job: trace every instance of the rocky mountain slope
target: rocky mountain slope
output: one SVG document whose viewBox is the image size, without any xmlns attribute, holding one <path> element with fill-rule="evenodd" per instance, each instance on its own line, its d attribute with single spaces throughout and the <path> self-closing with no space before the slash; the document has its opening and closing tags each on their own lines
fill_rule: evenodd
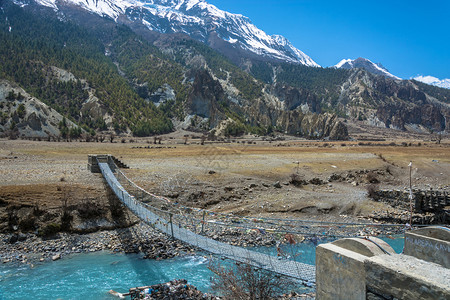
<svg viewBox="0 0 450 300">
<path fill-rule="evenodd" d="M 63 128 L 62 123 L 66 122 L 65 126 L 69 128 L 78 128 L 75 124 L 70 121 L 63 121 L 64 117 L 56 111 L 37 99 L 31 96 L 20 87 L 5 80 L 0 80 L 0 131 L 4 132 L 8 132 L 10 136 L 14 137 L 23 136 L 44 137 L 51 136 L 59 136 Z"/>
<path fill-rule="evenodd" d="M 413 82 L 404 80 L 399 82 L 390 79 L 383 76 L 376 76 L 363 70 L 355 70 L 342 86 L 337 105 L 343 111 L 354 119 L 362 120 L 367 124 L 380 127 L 384 127 L 402 130 L 409 130 L 415 132 L 426 132 L 430 130 L 440 132 L 449 130 L 450 105 L 447 99 L 436 94 L 431 91 L 427 93 L 422 90 L 422 88 Z"/>
<path fill-rule="evenodd" d="M 219 126 L 225 127 L 225 135 L 236 135 L 248 132 L 264 134 L 274 129 L 291 134 L 317 138 L 329 136 L 333 132 L 332 138 L 341 139 L 346 137 L 345 126 L 337 125 L 339 121 L 332 114 L 317 116 L 312 112 L 302 111 L 298 106 L 288 108 L 263 84 L 236 66 L 219 53 L 185 35 L 170 35 L 155 33 L 145 36 L 138 35 L 125 26 L 119 26 L 113 21 L 78 10 L 64 10 L 64 17 L 56 18 L 51 10 L 30 4 L 22 9 L 11 3 L 2 9 L 5 30 L 0 35 L 5 42 L 0 48 L 4 65 L 0 75 L 21 86 L 83 127 L 87 131 L 108 129 L 140 136 L 169 132 L 175 123 L 182 122 L 187 124 L 188 129 L 207 132 Z M 7 30 L 7 26 L 12 26 L 12 31 Z M 59 70 L 56 75 L 52 70 Z M 66 74 L 63 79 L 59 74 Z"/>
<path fill-rule="evenodd" d="M 268 58 L 264 55 L 242 55 L 237 63 L 230 55 L 221 53 L 185 33 L 167 33 L 149 29 L 140 19 L 134 19 L 121 14 L 103 16 L 80 7 L 89 3 L 77 5 L 57 1 L 57 11 L 31 2 L 21 8 L 12 2 L 3 2 L 0 14 L 0 57 L 1 61 L 0 76 L 19 86 L 89 132 L 108 130 L 141 136 L 171 132 L 174 127 L 225 135 L 238 135 L 244 133 L 267 134 L 276 131 L 305 137 L 343 139 L 347 138 L 347 131 L 342 119 L 359 120 L 369 125 L 421 132 L 449 130 L 449 111 L 450 95 L 445 90 L 415 81 L 399 80 L 374 74 L 362 68 L 320 68 Z M 203 1 L 182 2 L 176 10 L 194 11 L 196 6 L 187 4 L 206 5 Z M 173 1 L 160 1 L 158 5 L 175 5 Z"/>
</svg>

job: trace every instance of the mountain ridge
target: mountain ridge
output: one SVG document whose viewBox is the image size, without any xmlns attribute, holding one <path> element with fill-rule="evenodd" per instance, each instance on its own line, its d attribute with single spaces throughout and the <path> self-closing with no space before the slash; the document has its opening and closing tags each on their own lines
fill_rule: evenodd
<svg viewBox="0 0 450 300">
<path fill-rule="evenodd" d="M 0 56 L 6 60 L 0 71 L 0 76 L 18 84 L 33 95 L 52 106 L 83 128 L 100 132 L 107 130 L 118 133 L 145 136 L 170 132 L 177 123 L 191 120 L 186 129 L 204 132 L 215 132 L 216 128 L 224 127 L 223 134 L 240 134 L 248 132 L 264 135 L 275 130 L 304 137 L 343 139 L 347 137 L 346 129 L 333 114 L 320 114 L 307 111 L 286 111 L 281 101 L 265 91 L 263 84 L 230 62 L 225 57 L 209 47 L 186 36 L 161 34 L 152 40 L 162 48 L 157 48 L 126 26 L 81 10 L 66 13 L 63 20 L 50 9 L 30 5 L 23 8 L 11 4 L 4 10 L 15 29 L 8 33 L 4 17 L 0 17 L 0 38 L 8 43 L 0 44 Z M 56 68 L 74 75 L 71 81 L 63 82 L 51 72 L 45 72 Z M 95 101 L 91 104 L 83 90 L 92 91 Z M 11 117 L 6 119 L 7 128 L 11 123 Z M 70 95 L 75 91 L 79 92 L 74 98 Z M 24 76 L 25 72 L 34 76 Z"/>
<path fill-rule="evenodd" d="M 203 0 L 151 0 L 147 1 L 127 0 L 68 0 L 63 3 L 56 0 L 35 0 L 41 5 L 57 10 L 63 5 L 71 4 L 82 8 L 101 16 L 108 16 L 117 22 L 120 16 L 125 15 L 130 21 L 142 23 L 150 30 L 157 31 L 161 33 L 184 33 L 198 40 L 207 43 L 212 33 L 224 41 L 229 43 L 229 47 L 238 47 L 260 56 L 272 59 L 311 66 L 320 67 L 311 58 L 295 47 L 285 38 L 279 35 L 270 36 L 251 23 L 250 19 L 239 14 L 234 14 L 223 11 Z"/>
<path fill-rule="evenodd" d="M 449 131 L 450 97 L 446 90 L 409 80 L 397 80 L 375 75 L 361 68 L 348 69 L 318 68 L 284 62 L 245 58 L 245 65 L 239 65 L 207 45 L 181 33 L 166 34 L 148 30 L 140 23 L 134 23 L 124 16 L 119 17 L 118 22 L 87 11 L 76 6 L 61 6 L 57 12 L 47 7 L 30 5 L 20 8 L 9 1 L 4 9 L 9 21 L 5 23 L 5 18 L 0 18 L 0 36 L 4 42 L 0 46 L 1 58 L 5 59 L 0 68 L 0 76 L 22 86 L 26 91 L 50 105 L 85 129 L 98 131 L 113 130 L 118 133 L 145 136 L 167 132 L 180 124 L 186 129 L 202 132 L 213 132 L 220 127 L 225 134 L 240 134 L 247 132 L 263 135 L 275 131 L 310 138 L 340 138 L 347 138 L 343 119 L 360 121 L 369 125 L 393 128 L 398 130 Z M 63 83 L 49 71 L 56 68 L 72 73 L 74 80 Z M 87 93 L 95 97 L 96 101 L 86 108 Z M 11 24 L 14 30 L 7 31 Z"/>
</svg>

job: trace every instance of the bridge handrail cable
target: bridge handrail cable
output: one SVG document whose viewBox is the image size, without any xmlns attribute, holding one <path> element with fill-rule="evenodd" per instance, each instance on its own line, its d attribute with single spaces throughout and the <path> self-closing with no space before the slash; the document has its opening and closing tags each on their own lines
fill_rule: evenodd
<svg viewBox="0 0 450 300">
<path fill-rule="evenodd" d="M 128 192 L 120 183 L 112 171 L 108 163 L 99 163 L 100 170 L 108 184 L 121 201 L 135 214 L 143 221 L 166 233 L 182 241 L 195 246 L 209 252 L 252 265 L 284 275 L 300 279 L 310 284 L 315 282 L 315 266 L 305 264 L 291 260 L 278 260 L 277 257 L 226 244 L 195 233 L 184 228 L 180 224 L 176 225 L 150 210 L 156 209 L 149 205 L 144 205 Z M 165 214 L 170 214 L 174 215 L 173 213 L 164 211 Z"/>
</svg>

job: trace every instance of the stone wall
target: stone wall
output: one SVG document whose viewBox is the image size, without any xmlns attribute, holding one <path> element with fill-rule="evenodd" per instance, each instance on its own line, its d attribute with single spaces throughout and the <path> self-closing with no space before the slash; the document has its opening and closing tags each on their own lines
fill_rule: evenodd
<svg viewBox="0 0 450 300">
<path fill-rule="evenodd" d="M 413 190 L 413 207 L 415 212 L 438 212 L 444 210 L 444 207 L 450 204 L 450 196 L 447 192 L 438 190 L 432 191 L 434 190 Z M 409 191 L 405 190 L 381 190 L 375 192 L 375 200 L 384 202 L 389 204 L 393 207 L 397 207 L 405 210 L 409 210 L 410 208 Z"/>
</svg>

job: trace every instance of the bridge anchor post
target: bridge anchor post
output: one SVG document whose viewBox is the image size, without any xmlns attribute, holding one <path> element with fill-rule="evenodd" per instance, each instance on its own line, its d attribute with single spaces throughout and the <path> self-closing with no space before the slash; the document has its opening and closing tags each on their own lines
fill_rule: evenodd
<svg viewBox="0 0 450 300">
<path fill-rule="evenodd" d="M 204 228 L 205 220 L 205 216 L 206 212 L 204 211 L 203 210 L 202 224 L 201 229 L 201 233 L 199 234 L 204 234 Z"/>
<path fill-rule="evenodd" d="M 170 212 L 169 216 L 171 231 L 172 239 L 174 239 L 173 227 L 173 223 L 172 220 L 173 214 L 171 213 Z"/>
</svg>

